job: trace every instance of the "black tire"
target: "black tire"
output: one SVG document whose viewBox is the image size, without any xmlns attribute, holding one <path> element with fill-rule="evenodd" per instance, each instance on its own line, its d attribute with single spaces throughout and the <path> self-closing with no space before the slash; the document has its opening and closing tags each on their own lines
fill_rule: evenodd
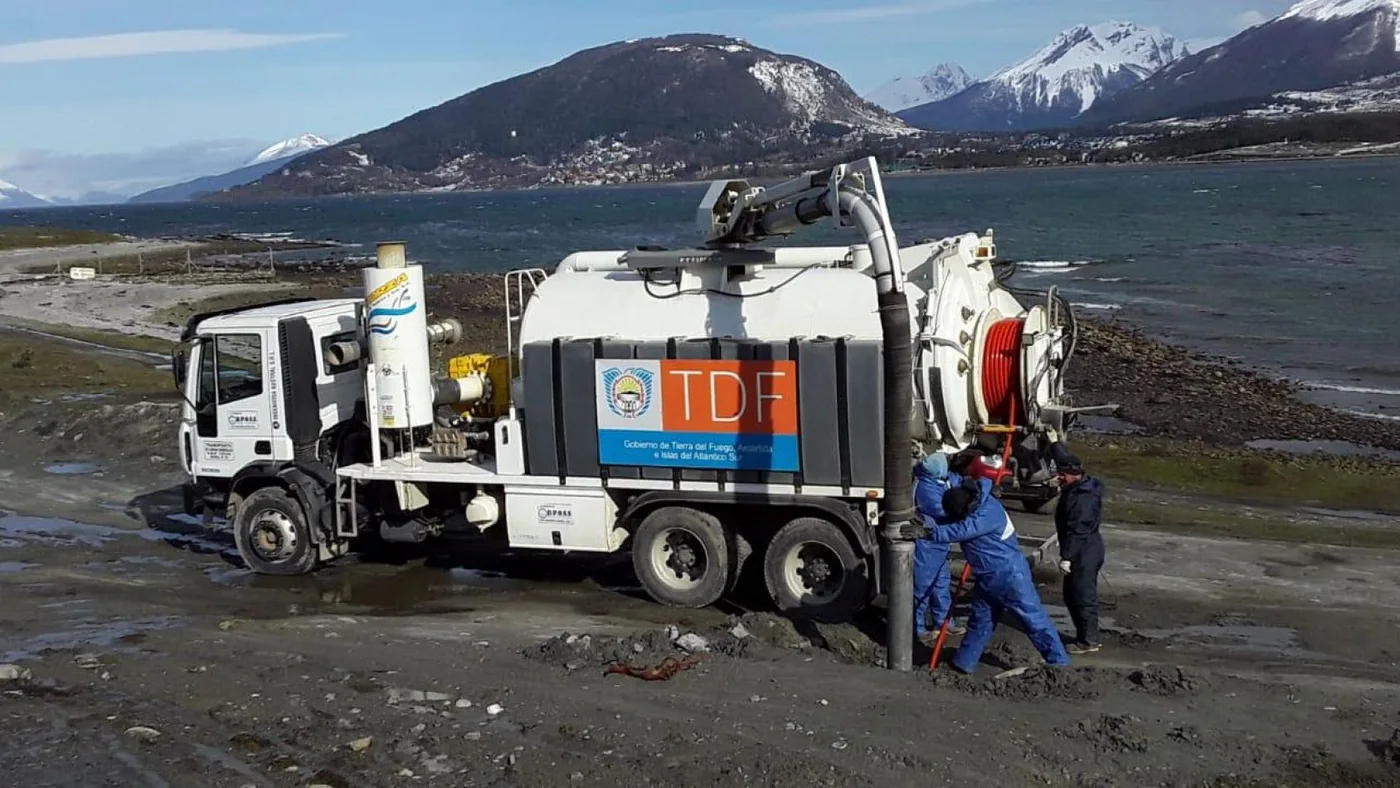
<svg viewBox="0 0 1400 788">
<path fill-rule="evenodd" d="M 771 598 L 780 611 L 824 622 L 844 622 L 869 602 L 869 565 L 855 550 L 844 532 L 831 521 L 814 517 L 800 517 L 789 522 L 776 533 L 765 551 L 763 563 L 765 583 Z"/>
<path fill-rule="evenodd" d="M 1045 499 L 1023 499 L 1021 502 L 1023 510 L 1031 514 L 1041 514 L 1055 502 L 1058 496 Z"/>
<path fill-rule="evenodd" d="M 656 509 L 645 517 L 633 534 L 631 551 L 634 570 L 640 583 L 655 601 L 671 607 L 700 608 L 714 604 L 729 588 L 735 543 L 722 523 L 713 515 L 688 507 L 668 506 Z"/>
<path fill-rule="evenodd" d="M 233 522 L 235 541 L 240 555 L 249 568 L 258 574 L 283 576 L 304 575 L 315 569 L 318 557 L 317 547 L 312 542 L 305 514 L 299 502 L 281 487 L 269 486 L 253 491 L 237 505 Z"/>
</svg>

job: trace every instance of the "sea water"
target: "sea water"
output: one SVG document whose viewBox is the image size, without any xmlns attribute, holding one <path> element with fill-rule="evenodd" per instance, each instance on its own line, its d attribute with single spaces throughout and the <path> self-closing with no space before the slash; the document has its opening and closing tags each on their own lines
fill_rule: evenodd
<svg viewBox="0 0 1400 788">
<path fill-rule="evenodd" d="M 938 174 L 885 180 L 900 243 L 995 228 L 1001 257 L 1023 262 L 1015 284 L 1039 290 L 1054 284 L 1086 314 L 1115 317 L 1143 326 L 1151 333 L 1311 384 L 1310 400 L 1377 418 L 1400 419 L 1400 355 L 1394 352 L 1392 334 L 1400 325 L 1400 223 L 1395 220 L 1394 195 L 1400 192 L 1400 158 L 1351 161 L 1075 168 Z M 527 266 L 551 267 L 572 250 L 694 244 L 693 216 L 705 187 L 697 184 L 336 198 L 231 204 L 186 204 L 44 209 L 42 223 L 149 236 L 239 232 L 347 243 L 337 254 L 370 256 L 376 240 L 406 240 L 410 255 L 433 271 L 498 271 Z M 858 243 L 856 234 L 819 225 L 791 240 L 793 244 Z M 28 221 L 34 213 L 0 211 L 0 224 Z"/>
</svg>

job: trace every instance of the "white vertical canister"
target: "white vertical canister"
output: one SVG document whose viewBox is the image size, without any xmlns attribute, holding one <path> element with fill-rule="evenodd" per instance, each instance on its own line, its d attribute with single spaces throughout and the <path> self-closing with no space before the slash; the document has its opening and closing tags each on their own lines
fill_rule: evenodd
<svg viewBox="0 0 1400 788">
<path fill-rule="evenodd" d="M 432 424 L 434 408 L 422 266 L 407 264 L 404 245 L 396 242 L 379 244 L 377 248 L 377 267 L 363 269 L 366 306 L 366 331 L 370 365 L 376 383 L 378 416 L 382 427 L 389 430 Z"/>
</svg>

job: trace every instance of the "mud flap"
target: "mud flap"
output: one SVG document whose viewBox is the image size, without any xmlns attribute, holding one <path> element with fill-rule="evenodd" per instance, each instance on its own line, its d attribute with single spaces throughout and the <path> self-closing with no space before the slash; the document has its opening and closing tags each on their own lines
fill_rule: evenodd
<svg viewBox="0 0 1400 788">
<path fill-rule="evenodd" d="M 315 477 L 296 467 L 289 467 L 279 473 L 279 477 L 283 479 L 307 515 L 308 528 L 312 542 L 318 546 L 324 542 L 328 535 L 335 533 L 334 512 L 326 488 Z"/>
</svg>

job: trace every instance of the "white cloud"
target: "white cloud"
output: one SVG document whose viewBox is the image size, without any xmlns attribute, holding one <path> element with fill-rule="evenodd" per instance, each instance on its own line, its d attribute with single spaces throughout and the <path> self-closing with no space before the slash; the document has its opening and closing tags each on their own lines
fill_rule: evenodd
<svg viewBox="0 0 1400 788">
<path fill-rule="evenodd" d="M 273 34 L 248 33 L 229 29 L 191 29 L 129 33 L 75 38 L 59 38 L 0 45 L 0 64 L 10 64 L 95 59 L 173 53 L 224 51 L 268 47 L 343 37 L 340 33 Z"/>
<path fill-rule="evenodd" d="M 930 2 L 904 3 L 848 8 L 777 14 L 769 21 L 779 25 L 805 25 L 842 24 L 876 21 L 900 17 L 923 16 L 942 11 L 988 3 L 994 0 L 937 0 Z"/>
<path fill-rule="evenodd" d="M 1247 10 L 1236 17 L 1234 21 L 1237 29 L 1241 30 L 1259 25 L 1271 20 L 1274 16 L 1258 10 Z"/>
<path fill-rule="evenodd" d="M 126 153 L 70 154 L 47 150 L 25 150 L 0 152 L 0 175 L 29 192 L 47 197 L 74 199 L 93 192 L 130 196 L 151 189 L 207 175 L 217 174 L 237 169 L 266 145 L 265 141 L 234 139 L 196 141 Z"/>
</svg>

